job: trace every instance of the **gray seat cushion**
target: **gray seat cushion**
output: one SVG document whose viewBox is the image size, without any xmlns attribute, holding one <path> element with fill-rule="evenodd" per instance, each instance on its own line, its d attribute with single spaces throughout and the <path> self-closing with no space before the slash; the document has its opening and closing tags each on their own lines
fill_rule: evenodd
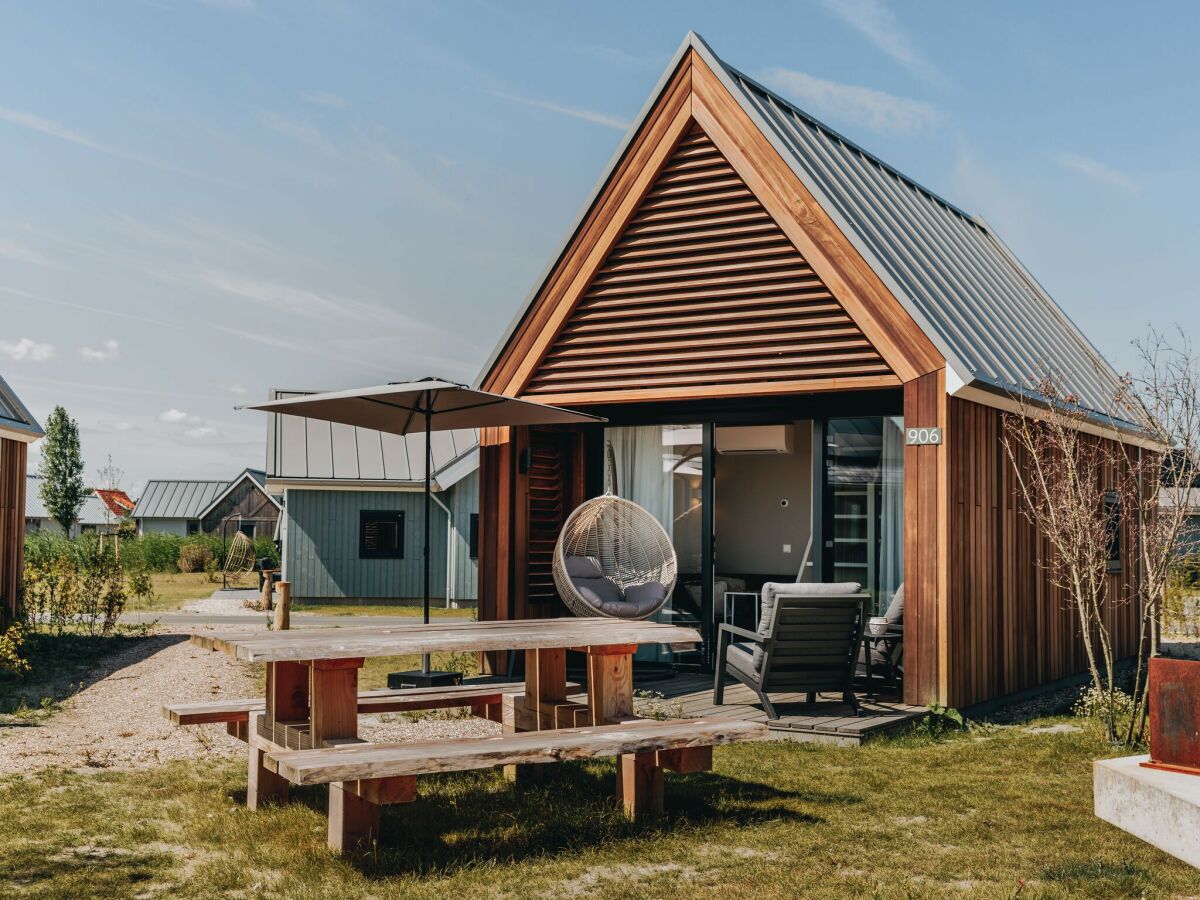
<svg viewBox="0 0 1200 900">
<path fill-rule="evenodd" d="M 627 605 L 632 607 L 632 617 L 641 618 L 649 615 L 656 611 L 666 600 L 667 590 L 664 585 L 656 581 L 652 581 L 630 586 L 624 591 L 624 599 Z"/>
<path fill-rule="evenodd" d="M 758 682 L 760 669 L 755 667 L 754 655 L 750 645 L 745 643 L 733 643 L 728 646 L 726 659 L 729 667 L 736 670 L 753 681 Z"/>
<path fill-rule="evenodd" d="M 895 593 L 885 613 L 884 617 L 889 627 L 890 628 L 901 626 L 903 622 L 905 595 L 904 585 L 902 583 Z"/>
<path fill-rule="evenodd" d="M 588 556 L 567 556 L 564 561 L 566 573 L 573 580 L 577 578 L 591 579 L 605 577 L 599 562 L 595 558 Z"/>
</svg>

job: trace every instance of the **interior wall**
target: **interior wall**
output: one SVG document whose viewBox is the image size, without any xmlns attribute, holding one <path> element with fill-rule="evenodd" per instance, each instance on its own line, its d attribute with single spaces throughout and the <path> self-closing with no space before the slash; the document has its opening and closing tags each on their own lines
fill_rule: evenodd
<svg viewBox="0 0 1200 900">
<path fill-rule="evenodd" d="M 724 574 L 748 574 L 794 578 L 799 569 L 811 529 L 812 447 L 812 422 L 804 419 L 795 423 L 793 449 L 791 454 L 718 455 L 716 462 L 716 510 L 717 572 Z M 790 552 L 784 552 L 784 544 L 790 545 Z M 784 499 L 789 500 L 786 508 L 780 503 Z"/>
</svg>

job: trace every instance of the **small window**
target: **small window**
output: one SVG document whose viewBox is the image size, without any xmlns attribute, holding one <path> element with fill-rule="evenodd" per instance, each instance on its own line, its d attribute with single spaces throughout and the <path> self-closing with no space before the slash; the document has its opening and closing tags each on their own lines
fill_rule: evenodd
<svg viewBox="0 0 1200 900">
<path fill-rule="evenodd" d="M 361 510 L 360 515 L 360 530 L 359 557 L 363 559 L 402 559 L 404 542 L 404 511 Z"/>
<path fill-rule="evenodd" d="M 1107 557 L 1107 573 L 1112 574 L 1120 574 L 1122 570 L 1122 512 L 1120 499 L 1117 493 L 1112 490 L 1105 494 L 1104 505 Z"/>
<path fill-rule="evenodd" d="M 471 513 L 469 519 L 469 555 L 470 559 L 477 560 L 479 555 L 479 513 Z"/>
<path fill-rule="evenodd" d="M 200 529 L 200 525 L 199 520 L 188 520 L 186 527 L 186 531 L 188 536 L 194 535 L 198 533 Z"/>
<path fill-rule="evenodd" d="M 256 523 L 253 521 L 243 521 L 239 523 L 238 530 L 244 535 L 252 540 L 255 538 L 255 529 Z"/>
</svg>

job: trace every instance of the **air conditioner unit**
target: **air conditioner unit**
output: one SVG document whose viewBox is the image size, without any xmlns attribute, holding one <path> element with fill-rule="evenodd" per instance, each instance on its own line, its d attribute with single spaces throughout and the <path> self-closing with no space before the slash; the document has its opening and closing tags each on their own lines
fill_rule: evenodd
<svg viewBox="0 0 1200 900">
<path fill-rule="evenodd" d="M 724 455 L 776 454 L 789 454 L 793 452 L 794 425 L 776 425 L 733 427 L 721 427 L 716 429 L 716 451 Z"/>
</svg>

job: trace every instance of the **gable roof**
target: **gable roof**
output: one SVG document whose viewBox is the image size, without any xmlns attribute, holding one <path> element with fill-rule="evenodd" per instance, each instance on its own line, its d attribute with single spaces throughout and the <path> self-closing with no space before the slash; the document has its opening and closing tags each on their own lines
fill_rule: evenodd
<svg viewBox="0 0 1200 900">
<path fill-rule="evenodd" d="M 200 511 L 209 506 L 214 498 L 225 491 L 231 482 L 223 480 L 191 480 L 157 479 L 148 481 L 132 514 L 136 518 L 155 518 L 190 519 L 199 518 Z"/>
<path fill-rule="evenodd" d="M 274 489 L 282 483 L 297 486 L 375 485 L 382 487 L 413 488 L 424 485 L 425 437 L 422 433 L 402 436 L 304 417 L 269 413 L 267 424 L 267 465 L 265 479 Z M 478 467 L 478 436 L 477 429 L 457 429 L 433 433 L 432 440 L 434 490 L 445 490 Z M 275 389 L 270 392 L 272 400 L 308 395 L 313 391 Z"/>
<path fill-rule="evenodd" d="M 43 436 L 43 430 L 31 413 L 4 379 L 0 376 L 0 432 L 22 441 L 31 441 Z"/>
<path fill-rule="evenodd" d="M 25 519 L 51 519 L 52 517 L 46 508 L 40 494 L 41 478 L 37 475 L 27 473 L 26 488 Z M 100 526 L 108 523 L 111 517 L 107 515 L 106 507 L 101 499 L 92 493 L 85 497 L 77 517 L 77 522 L 82 526 Z"/>
<path fill-rule="evenodd" d="M 125 491 L 117 489 L 96 489 L 94 493 L 101 500 L 114 516 L 126 516 L 135 508 L 136 504 Z"/>
<path fill-rule="evenodd" d="M 520 325 L 686 55 L 695 51 L 799 180 L 946 360 L 948 390 L 954 394 L 967 386 L 998 394 L 1023 394 L 1050 366 L 1085 408 L 1108 415 L 1121 385 L 1117 374 L 981 218 L 973 218 L 726 63 L 695 33 L 687 34 L 650 98 L 615 154 L 558 253 L 480 373 L 481 385 L 501 358 Z"/>
<path fill-rule="evenodd" d="M 265 472 L 261 470 L 246 468 L 241 474 L 228 484 L 226 488 L 215 495 L 211 501 L 197 514 L 197 518 L 204 519 L 233 491 L 244 481 L 249 481 L 278 509 L 282 510 L 282 505 L 277 498 L 267 492 Z"/>
</svg>

